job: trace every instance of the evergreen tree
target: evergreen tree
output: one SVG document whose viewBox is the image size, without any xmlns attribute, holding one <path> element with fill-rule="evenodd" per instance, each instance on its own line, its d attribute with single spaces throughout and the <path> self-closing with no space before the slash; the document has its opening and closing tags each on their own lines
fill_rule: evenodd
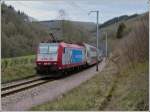
<svg viewBox="0 0 150 112">
<path fill-rule="evenodd" d="M 123 34 L 124 30 L 126 27 L 124 23 L 120 23 L 117 31 L 117 36 L 115 36 L 119 39 L 123 37 Z"/>
</svg>

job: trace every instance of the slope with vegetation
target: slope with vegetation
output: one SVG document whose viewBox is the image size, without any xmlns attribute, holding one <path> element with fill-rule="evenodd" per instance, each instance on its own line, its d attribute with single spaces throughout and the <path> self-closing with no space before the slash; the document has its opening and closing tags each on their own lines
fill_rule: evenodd
<svg viewBox="0 0 150 112">
<path fill-rule="evenodd" d="M 119 72 L 121 73 L 119 75 L 118 73 L 114 63 L 110 62 L 101 73 L 96 75 L 91 79 L 74 89 L 67 93 L 60 96 L 56 99 L 53 101 L 47 102 L 41 105 L 36 106 L 30 109 L 30 110 L 35 111 L 51 111 L 49 110 L 58 111 L 65 111 L 70 110 L 68 111 L 74 110 L 85 111 L 108 110 L 106 111 L 115 110 L 113 111 L 120 110 L 126 110 L 130 111 L 137 110 L 148 110 L 148 63 L 146 64 L 139 64 L 136 69 L 136 71 L 137 69 L 139 74 L 137 77 L 137 74 L 133 72 L 130 71 L 130 68 L 127 68 Z"/>
<path fill-rule="evenodd" d="M 123 33 L 122 38 L 117 38 L 116 35 L 113 39 L 108 37 L 110 43 L 114 43 L 116 44 L 111 44 L 113 48 L 108 58 L 109 62 L 108 64 L 102 72 L 96 75 L 91 79 L 78 87 L 72 90 L 68 93 L 64 94 L 53 101 L 48 102 L 44 104 L 33 107 L 31 110 L 88 110 L 125 110 L 131 111 L 138 110 L 142 110 L 147 111 L 149 108 L 149 93 L 148 86 L 149 88 L 148 71 L 149 68 L 148 61 L 149 60 L 148 55 L 149 51 L 148 46 L 149 29 L 148 22 L 149 22 L 148 13 L 144 13 L 146 14 L 141 15 L 137 18 L 133 18 L 130 20 L 124 21 L 127 27 L 124 29 Z M 110 28 L 114 28 L 111 25 Z M 109 34 L 109 30 L 108 31 Z"/>
<path fill-rule="evenodd" d="M 53 33 L 56 38 L 63 41 L 68 42 L 80 43 L 84 41 L 87 42 L 89 41 L 90 36 L 88 32 L 84 26 L 91 26 L 86 24 L 88 24 L 89 23 L 80 24 L 80 22 L 74 22 L 66 20 L 58 20 L 54 22 L 52 21 L 47 21 L 49 22 L 43 21 L 44 22 L 32 21 L 31 23 L 31 17 L 28 17 L 27 15 L 20 11 L 16 11 L 12 6 L 8 6 L 4 3 L 3 2 L 1 6 L 2 8 L 2 53 L 2 58 L 12 57 L 16 57 L 21 56 L 35 54 L 36 48 L 39 42 L 49 40 L 49 33 Z"/>
<path fill-rule="evenodd" d="M 34 54 L 35 52 L 36 47 L 40 41 L 41 41 L 48 38 L 48 29 L 47 29 L 36 23 L 30 22 L 30 21 L 27 15 L 22 12 L 18 11 L 15 11 L 13 7 L 12 6 L 8 6 L 3 3 L 1 4 L 1 8 L 2 16 L 1 14 L 2 32 L 2 39 L 1 37 L 2 43 L 2 58 L 11 57 L 21 56 Z"/>
</svg>

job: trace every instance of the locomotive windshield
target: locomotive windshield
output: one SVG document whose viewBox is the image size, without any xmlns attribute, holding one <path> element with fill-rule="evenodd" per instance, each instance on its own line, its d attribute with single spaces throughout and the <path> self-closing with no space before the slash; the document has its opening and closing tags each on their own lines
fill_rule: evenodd
<svg viewBox="0 0 150 112">
<path fill-rule="evenodd" d="M 49 53 L 56 54 L 57 52 L 58 46 L 54 45 L 50 46 L 49 47 Z"/>
<path fill-rule="evenodd" d="M 39 53 L 42 54 L 57 54 L 58 45 L 56 44 L 40 44 L 39 49 Z"/>
<path fill-rule="evenodd" d="M 37 56 L 37 60 L 40 61 L 57 61 L 57 57 L 58 51 L 57 53 L 58 48 L 58 44 L 56 43 L 40 43 Z"/>
<path fill-rule="evenodd" d="M 48 46 L 40 46 L 39 49 L 40 52 L 38 53 L 43 54 L 48 53 Z"/>
</svg>

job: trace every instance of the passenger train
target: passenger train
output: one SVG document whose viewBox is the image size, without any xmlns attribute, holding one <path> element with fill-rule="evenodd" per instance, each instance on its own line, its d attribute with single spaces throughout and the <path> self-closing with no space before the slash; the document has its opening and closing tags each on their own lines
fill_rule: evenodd
<svg viewBox="0 0 150 112">
<path fill-rule="evenodd" d="M 60 43 L 40 43 L 38 47 L 36 58 L 36 67 L 37 73 L 41 73 L 47 71 L 65 71 L 71 69 L 80 68 L 93 65 L 96 64 L 97 60 L 97 48 L 88 44 L 84 43 L 81 45 L 75 44 L 71 44 L 63 42 L 58 42 Z M 101 61 L 102 59 L 98 49 L 98 60 Z"/>
</svg>

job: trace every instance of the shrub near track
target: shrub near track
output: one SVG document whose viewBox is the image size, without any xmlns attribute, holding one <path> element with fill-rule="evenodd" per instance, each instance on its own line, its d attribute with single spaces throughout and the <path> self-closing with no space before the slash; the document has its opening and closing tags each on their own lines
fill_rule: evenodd
<svg viewBox="0 0 150 112">
<path fill-rule="evenodd" d="M 5 58 L 1 60 L 2 66 L 1 64 L 2 71 L 7 68 L 9 67 L 21 65 L 30 64 L 34 64 L 35 60 L 35 55 L 31 55 L 29 56 L 16 57 L 12 58 Z"/>
<path fill-rule="evenodd" d="M 35 74 L 35 68 L 34 70 L 35 64 L 35 55 L 31 55 L 29 56 L 25 56 L 12 58 L 2 59 L 1 69 L 2 71 L 2 75 L 1 80 L 2 78 L 2 83 L 5 83 L 13 81 L 18 80 L 32 76 L 36 75 Z"/>
</svg>

